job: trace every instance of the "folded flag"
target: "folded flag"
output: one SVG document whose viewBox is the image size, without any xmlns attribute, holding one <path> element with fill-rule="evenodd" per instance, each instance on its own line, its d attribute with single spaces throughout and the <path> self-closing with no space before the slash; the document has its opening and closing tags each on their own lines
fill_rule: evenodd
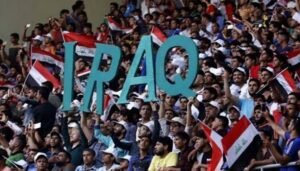
<svg viewBox="0 0 300 171">
<path fill-rule="evenodd" d="M 150 34 L 153 40 L 153 42 L 160 46 L 166 41 L 167 37 L 158 27 L 154 26 L 153 25 L 151 32 L 151 34 Z"/>
<path fill-rule="evenodd" d="M 27 85 L 36 86 L 41 86 L 43 82 L 48 81 L 49 81 L 53 84 L 54 88 L 57 88 L 61 86 L 60 81 L 51 74 L 39 61 L 35 61 L 35 62 L 31 68 L 29 72 L 29 74 L 25 82 L 26 82 Z"/>
<path fill-rule="evenodd" d="M 271 86 L 273 91 L 281 97 L 281 101 L 286 101 L 288 94 L 292 92 L 296 89 L 296 83 L 292 76 L 288 70 L 289 69 L 285 69 L 274 77 L 274 78 L 271 82 L 270 86 Z"/>
<path fill-rule="evenodd" d="M 129 27 L 125 27 L 121 25 L 121 24 L 117 22 L 110 16 L 108 17 L 107 18 L 107 23 L 109 27 L 112 31 L 120 31 L 124 33 L 132 33 L 134 29 Z"/>
<path fill-rule="evenodd" d="M 60 68 L 63 69 L 64 67 L 64 62 L 62 57 L 54 55 L 48 52 L 38 48 L 32 48 L 31 53 L 31 58 L 32 60 L 36 60 L 47 63 L 55 65 Z"/>
<path fill-rule="evenodd" d="M 223 137 L 222 142 L 224 153 L 225 155 L 227 160 L 227 164 L 230 169 L 237 170 L 243 170 L 249 163 L 252 158 L 256 155 L 258 147 L 258 143 L 260 139 L 259 134 L 257 130 L 252 123 L 248 120 L 246 116 L 243 116 L 238 122 L 228 133 L 228 134 Z"/>
<path fill-rule="evenodd" d="M 292 66 L 296 67 L 300 67 L 300 49 L 294 49 L 294 50 L 288 53 L 287 52 L 288 61 Z"/>
<path fill-rule="evenodd" d="M 75 51 L 77 55 L 81 56 L 94 57 L 96 49 L 96 45 L 95 44 L 96 42 L 93 36 L 88 36 L 77 33 L 71 32 L 65 32 L 67 31 L 63 32 L 63 37 L 65 42 L 72 42 L 76 41 L 77 42 L 77 46 L 75 47 Z"/>
<path fill-rule="evenodd" d="M 222 144 L 221 142 L 222 138 L 219 134 L 212 130 L 206 125 L 203 123 L 200 124 L 200 125 L 204 132 L 207 138 L 208 139 L 212 149 L 212 155 L 210 163 L 208 165 L 208 171 L 222 170 L 221 169 L 221 168 L 224 162 L 223 157 L 223 149 Z"/>
</svg>

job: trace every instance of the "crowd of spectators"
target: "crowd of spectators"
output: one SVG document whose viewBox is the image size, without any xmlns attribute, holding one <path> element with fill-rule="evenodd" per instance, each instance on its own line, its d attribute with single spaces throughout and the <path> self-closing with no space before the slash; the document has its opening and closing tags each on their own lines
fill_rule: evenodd
<svg viewBox="0 0 300 171">
<path fill-rule="evenodd" d="M 260 145 L 256 153 L 232 170 L 251 170 L 258 166 L 277 163 L 281 164 L 280 170 L 299 170 L 300 148 L 300 109 L 299 78 L 296 67 L 289 63 L 288 54 L 300 48 L 300 5 L 298 1 L 274 0 L 123 0 L 121 4 L 111 2 L 103 23 L 90 23 L 86 14 L 84 1 L 77 0 L 70 9 L 62 9 L 57 17 L 50 18 L 46 21 L 37 21 L 31 33 L 27 33 L 31 25 L 26 25 L 23 34 L 14 33 L 10 34 L 10 42 L 0 41 L 0 170 L 5 171 L 17 170 L 34 171 L 127 171 L 174 171 L 207 170 L 212 157 L 212 149 L 208 138 L 199 125 L 204 123 L 221 136 L 225 136 L 244 114 L 260 132 Z M 70 87 L 53 88 L 53 84 L 48 80 L 38 87 L 25 84 L 32 62 L 29 54 L 32 47 L 39 48 L 52 54 L 64 57 L 64 52 L 62 31 L 75 32 L 87 36 L 93 36 L 95 41 L 120 46 L 122 53 L 121 61 L 116 78 L 107 84 L 106 89 L 116 101 L 122 88 L 142 35 L 150 35 L 153 26 L 159 28 L 168 37 L 179 35 L 191 38 L 196 44 L 199 54 L 199 69 L 195 80 L 191 88 L 197 93 L 197 97 L 171 96 L 157 89 L 158 102 L 144 102 L 147 92 L 147 86 L 132 86 L 127 105 L 111 104 L 105 112 L 100 115 L 93 110 L 89 113 L 79 111 L 79 105 L 84 93 L 76 85 L 74 89 L 74 101 L 72 111 L 61 112 L 63 90 Z M 179 74 L 183 79 L 188 72 L 188 53 L 180 47 L 176 47 L 168 54 L 165 73 L 170 82 L 174 81 L 174 76 Z M 287 69 L 296 82 L 296 87 L 286 96 L 282 96 L 284 89 L 278 92 L 270 84 L 278 74 Z M 91 57 L 76 56 L 75 74 L 91 69 Z M 108 16 L 124 28 L 132 28 L 130 34 L 121 31 L 111 30 L 107 22 Z M 63 80 L 63 75 L 60 70 L 48 65 L 47 67 L 57 79 Z M 110 58 L 108 57 L 100 66 L 105 69 L 109 68 Z M 297 161 L 295 166 L 284 166 L 291 161 Z M 143 73 L 142 61 L 138 75 Z M 153 43 L 154 55 L 158 46 Z M 222 169 L 229 170 L 225 162 Z M 94 25 L 100 25 L 94 31 Z"/>
</svg>

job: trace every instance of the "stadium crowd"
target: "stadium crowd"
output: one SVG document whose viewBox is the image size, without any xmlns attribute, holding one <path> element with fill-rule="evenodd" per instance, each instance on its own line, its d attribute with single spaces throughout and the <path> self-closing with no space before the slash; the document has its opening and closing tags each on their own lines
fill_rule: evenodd
<svg viewBox="0 0 300 171">
<path fill-rule="evenodd" d="M 44 21 L 38 21 L 34 26 L 26 25 L 22 34 L 12 33 L 8 43 L 0 39 L 0 170 L 5 171 L 19 170 L 32 171 L 153 171 L 230 170 L 252 170 L 258 166 L 278 163 L 282 166 L 271 170 L 293 171 L 300 170 L 300 90 L 299 86 L 300 52 L 300 5 L 298 1 L 279 0 L 123 0 L 122 5 L 111 1 L 108 12 L 102 23 L 90 23 L 86 14 L 84 1 L 77 0 L 70 9 L 62 9 L 58 16 Z M 107 96 L 111 98 L 103 113 L 97 115 L 93 104 L 91 112 L 80 112 L 80 106 L 84 93 L 85 80 L 80 78 L 79 83 L 74 86 L 74 100 L 72 104 L 72 111 L 65 112 L 61 111 L 63 93 L 68 87 L 57 87 L 50 81 L 45 80 L 38 86 L 30 81 L 30 74 L 34 61 L 31 57 L 32 49 L 36 48 L 64 58 L 64 41 L 63 32 L 78 33 L 83 36 L 93 37 L 95 42 L 118 45 L 123 53 L 116 77 L 106 85 Z M 154 35 L 153 27 L 159 29 L 167 37 L 179 35 L 191 38 L 197 47 L 199 54 L 199 67 L 196 78 L 191 88 L 197 93 L 197 97 L 171 96 L 157 88 L 157 95 L 159 100 L 155 102 L 144 102 L 147 92 L 147 86 L 143 85 L 132 86 L 128 99 L 129 103 L 124 105 L 112 103 L 118 99 L 142 35 Z M 234 161 L 223 151 L 220 158 L 216 161 L 215 145 L 216 139 L 211 135 L 215 133 L 222 138 L 230 135 L 233 143 L 238 142 L 231 133 L 242 118 L 248 118 L 258 133 Z M 183 48 L 174 47 L 168 54 L 165 66 L 165 74 L 169 81 L 173 82 L 176 75 L 185 78 L 189 68 L 188 63 L 189 55 Z M 92 57 L 77 55 L 75 65 L 75 76 L 91 69 Z M 59 80 L 63 82 L 63 69 L 43 61 L 41 63 Z M 101 64 L 100 69 L 107 70 L 112 62 L 109 55 Z M 143 75 L 145 66 L 142 61 L 137 75 Z M 154 55 L 160 45 L 153 44 Z M 112 28 L 110 20 L 120 28 Z M 251 137 L 253 132 L 246 132 L 246 137 Z M 289 84 L 284 84 L 279 80 L 286 79 Z M 286 166 L 290 162 L 297 162 L 292 166 Z M 33 32 L 28 33 L 29 27 L 33 27 Z M 205 125 L 212 133 L 208 134 Z M 93 25 L 99 25 L 95 31 Z M 155 60 L 160 60 L 158 56 L 154 56 Z M 123 31 L 124 28 L 131 31 Z"/>
</svg>

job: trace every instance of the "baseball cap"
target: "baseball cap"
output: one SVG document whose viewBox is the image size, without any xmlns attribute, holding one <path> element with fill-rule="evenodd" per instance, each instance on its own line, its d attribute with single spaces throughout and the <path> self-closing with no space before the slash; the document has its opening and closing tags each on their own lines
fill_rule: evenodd
<svg viewBox="0 0 300 171">
<path fill-rule="evenodd" d="M 153 121 L 150 121 L 148 122 L 140 125 L 146 126 L 153 134 L 154 128 L 154 122 Z"/>
<path fill-rule="evenodd" d="M 43 157 L 47 159 L 48 161 L 48 157 L 45 153 L 39 152 L 34 156 L 34 162 L 36 162 L 39 158 Z"/>
<path fill-rule="evenodd" d="M 122 156 L 124 157 L 119 157 L 119 159 L 123 159 L 129 161 L 130 161 L 131 157 L 131 156 L 127 154 L 128 155 Z"/>
<path fill-rule="evenodd" d="M 39 35 L 38 35 L 34 37 L 33 40 L 37 40 L 43 42 L 44 41 L 44 37 L 43 37 Z"/>
<path fill-rule="evenodd" d="M 220 110 L 220 106 L 218 102 L 214 101 L 211 101 L 207 104 L 213 107 L 217 108 L 218 112 Z"/>
<path fill-rule="evenodd" d="M 236 106 L 234 105 L 230 107 L 229 106 L 228 111 L 229 111 L 233 109 L 240 113 L 240 109 Z"/>
<path fill-rule="evenodd" d="M 233 72 L 237 71 L 241 72 L 246 75 L 246 70 L 245 69 L 241 67 L 236 67 L 238 68 L 235 68 Z"/>
<path fill-rule="evenodd" d="M 263 68 L 262 67 L 261 71 L 266 71 L 270 73 L 272 76 L 274 73 L 274 69 L 268 66 Z"/>
<path fill-rule="evenodd" d="M 185 126 L 185 123 L 183 119 L 179 117 L 173 117 L 170 121 L 166 122 L 169 124 L 173 122 L 174 123 L 178 123 L 184 126 Z"/>
<path fill-rule="evenodd" d="M 101 151 L 104 152 L 102 153 L 111 154 L 116 160 L 117 158 L 117 153 L 116 149 L 112 146 L 111 146 L 106 149 Z"/>
<path fill-rule="evenodd" d="M 216 43 L 220 45 L 220 46 L 224 46 L 225 44 L 224 40 L 220 39 L 218 39 L 213 43 Z"/>
<path fill-rule="evenodd" d="M 112 121 L 115 123 L 121 125 L 125 128 L 126 131 L 128 131 L 128 124 L 123 120 L 119 121 L 118 122 L 116 121 Z"/>
</svg>

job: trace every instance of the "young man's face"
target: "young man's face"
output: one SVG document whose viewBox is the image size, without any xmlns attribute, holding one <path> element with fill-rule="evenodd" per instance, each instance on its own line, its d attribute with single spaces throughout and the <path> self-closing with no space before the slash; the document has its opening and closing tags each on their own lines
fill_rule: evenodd
<svg viewBox="0 0 300 171">
<path fill-rule="evenodd" d="M 93 163 L 94 159 L 94 157 L 92 153 L 88 151 L 84 151 L 83 154 L 83 162 L 85 165 L 89 165 Z"/>
<path fill-rule="evenodd" d="M 42 157 L 41 156 L 38 160 L 37 158 L 36 164 L 36 168 L 39 170 L 46 170 L 48 167 L 48 160 L 46 158 Z"/>
</svg>

